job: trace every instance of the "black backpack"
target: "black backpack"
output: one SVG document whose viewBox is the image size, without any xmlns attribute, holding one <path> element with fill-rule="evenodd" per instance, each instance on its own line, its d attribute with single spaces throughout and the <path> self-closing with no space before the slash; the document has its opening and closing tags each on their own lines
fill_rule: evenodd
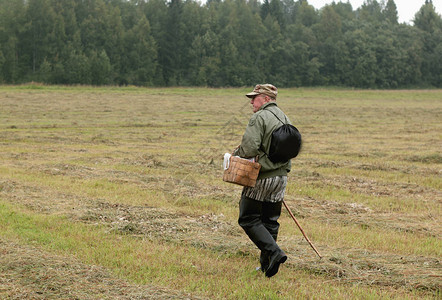
<svg viewBox="0 0 442 300">
<path fill-rule="evenodd" d="M 267 155 L 270 160 L 274 163 L 286 162 L 298 155 L 301 149 L 302 144 L 302 140 L 301 135 L 297 128 L 293 125 L 284 123 L 276 114 L 269 110 L 266 110 L 273 114 L 283 125 L 273 131 L 271 141 L 269 152 Z"/>
</svg>

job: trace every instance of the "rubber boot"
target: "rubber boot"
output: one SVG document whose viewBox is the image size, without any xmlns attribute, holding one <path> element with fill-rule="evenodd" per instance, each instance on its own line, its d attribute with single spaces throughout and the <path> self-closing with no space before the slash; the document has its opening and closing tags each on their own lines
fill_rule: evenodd
<svg viewBox="0 0 442 300">
<path fill-rule="evenodd" d="M 261 251 L 260 258 L 260 268 L 259 268 L 262 272 L 266 272 L 267 268 L 268 270 L 269 262 L 269 257 L 266 252 Z"/>
<path fill-rule="evenodd" d="M 278 272 L 280 264 L 284 263 L 287 259 L 287 257 L 284 252 L 280 249 L 279 250 L 279 251 L 272 253 L 269 259 L 269 265 L 265 273 L 266 277 L 271 277 L 275 275 Z"/>
<path fill-rule="evenodd" d="M 264 225 L 262 221 L 262 202 L 251 199 L 247 197 L 242 197 L 240 203 L 240 215 L 238 221 L 239 224 L 243 229 L 252 241 L 261 251 L 260 259 L 262 272 L 264 270 L 269 278 L 278 272 L 279 264 L 283 262 L 283 257 L 287 258 L 283 252 L 276 243 L 276 235 L 272 236 L 268 230 Z M 267 273 L 271 275 L 269 277 Z"/>
<path fill-rule="evenodd" d="M 241 226 L 254 244 L 263 252 L 268 256 L 278 250 L 279 248 L 274 239 L 263 225 L 258 225 L 250 226 L 243 223 Z"/>
<path fill-rule="evenodd" d="M 275 240 L 276 242 L 279 230 L 280 224 L 279 226 L 278 220 L 281 214 L 282 202 L 270 203 L 272 202 L 263 202 L 262 207 L 262 215 L 261 219 L 263 224 Z"/>
<path fill-rule="evenodd" d="M 275 241 L 276 243 L 279 229 L 279 224 L 277 221 L 281 215 L 282 202 L 272 203 L 266 202 L 262 202 L 262 215 L 261 219 L 263 224 L 269 232 Z M 260 259 L 261 267 L 261 271 L 265 272 L 269 266 L 270 260 L 269 256 L 265 253 L 261 251 Z"/>
</svg>

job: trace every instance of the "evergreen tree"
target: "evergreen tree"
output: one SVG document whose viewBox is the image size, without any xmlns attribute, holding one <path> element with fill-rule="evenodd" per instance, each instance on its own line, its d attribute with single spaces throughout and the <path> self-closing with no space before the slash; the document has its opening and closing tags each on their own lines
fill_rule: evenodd
<svg viewBox="0 0 442 300">
<path fill-rule="evenodd" d="M 270 13 L 274 19 L 278 22 L 279 26 L 283 29 L 285 28 L 286 24 L 284 16 L 283 5 L 281 1 L 279 0 L 271 0 L 270 3 Z"/>
<path fill-rule="evenodd" d="M 22 0 L 0 0 L 0 50 L 4 56 L 4 61 L 0 69 L 2 80 L 7 83 L 13 83 L 22 82 L 25 75 L 19 66 L 20 59 L 24 52 L 20 46 L 20 42 L 22 38 L 22 35 L 26 21 L 26 8 Z"/>
<path fill-rule="evenodd" d="M 394 1 L 395 0 L 388 0 L 384 9 L 383 12 L 385 19 L 389 21 L 389 22 L 393 24 L 397 24 L 398 22 L 398 14 L 396 5 Z"/>
<path fill-rule="evenodd" d="M 365 0 L 363 4 L 357 11 L 360 19 L 367 22 L 376 23 L 380 23 L 383 19 L 382 8 L 380 3 L 376 0 Z"/>
<path fill-rule="evenodd" d="M 309 27 L 316 23 L 318 19 L 318 15 L 317 12 L 313 6 L 308 4 L 309 3 L 305 0 L 299 0 L 298 5 L 295 10 L 296 13 L 295 18 L 296 22 L 300 23 L 305 26 Z"/>
<path fill-rule="evenodd" d="M 342 20 L 352 21 L 355 17 L 356 15 L 354 11 L 353 10 L 352 6 L 349 2 L 343 3 L 345 2 L 341 2 L 335 3 L 337 2 L 332 2 L 331 7 L 332 5 L 333 10 L 341 17 L 341 21 Z"/>
<path fill-rule="evenodd" d="M 414 25 L 398 24 L 397 9 L 394 0 L 365 0 L 361 7 L 354 11 L 349 2 L 335 2 L 317 10 L 305 0 L 266 0 L 262 3 L 257 0 L 208 0 L 204 5 L 195 0 L 25 0 L 0 0 L 0 83 L 18 83 L 33 80 L 57 84 L 91 84 L 180 85 L 235 86 L 252 85 L 258 82 L 272 82 L 280 86 L 321 85 L 340 85 L 371 88 L 388 88 L 418 86 L 442 87 L 442 21 L 431 0 L 427 0 L 415 16 Z"/>
<path fill-rule="evenodd" d="M 264 0 L 264 1 L 261 7 L 260 15 L 262 20 L 266 19 L 266 18 L 271 12 L 270 4 L 269 0 Z"/>
<path fill-rule="evenodd" d="M 438 87 L 442 86 L 442 21 L 441 16 L 437 14 L 431 0 L 426 0 L 426 2 L 416 14 L 414 20 L 415 26 L 420 30 L 423 44 L 423 51 L 422 55 L 423 59 L 422 64 L 422 78 L 425 83 Z"/>
<path fill-rule="evenodd" d="M 144 5 L 139 6 L 145 15 L 150 25 L 151 33 L 156 44 L 158 56 L 158 65 L 157 65 L 153 84 L 161 86 L 166 85 L 166 81 L 164 73 L 164 65 L 166 58 L 165 49 L 168 48 L 166 39 L 167 19 L 169 7 L 167 5 L 165 0 L 150 0 Z"/>
<path fill-rule="evenodd" d="M 431 0 L 426 0 L 425 4 L 424 4 L 416 14 L 414 20 L 414 25 L 418 28 L 428 33 L 432 33 L 441 29 L 442 24 L 441 17 L 435 10 L 435 8 Z"/>
<path fill-rule="evenodd" d="M 319 60 L 321 63 L 320 73 L 322 75 L 320 79 L 323 84 L 339 85 L 341 82 L 341 72 L 345 72 L 347 70 L 340 70 L 344 65 L 342 62 L 346 53 L 346 49 L 345 45 L 342 41 L 342 25 L 341 18 L 334 10 L 333 6 L 326 6 L 321 10 L 320 22 L 313 27 L 317 37 L 318 42 Z"/>
<path fill-rule="evenodd" d="M 181 60 L 182 66 L 180 76 L 181 80 L 180 84 L 185 85 L 196 85 L 195 81 L 197 76 L 201 60 L 197 64 L 194 56 L 194 41 L 198 36 L 199 38 L 209 30 L 208 11 L 206 8 L 200 6 L 199 2 L 190 1 L 186 1 L 183 6 L 182 17 L 183 34 L 182 35 L 182 62 Z"/>
<path fill-rule="evenodd" d="M 64 76 L 67 82 L 71 84 L 92 84 L 92 75 L 89 58 L 83 53 L 72 50 L 67 60 L 64 64 Z"/>
<path fill-rule="evenodd" d="M 140 15 L 137 22 L 132 29 L 127 32 L 125 36 L 124 43 L 125 47 L 124 51 L 124 55 L 122 58 L 122 66 L 121 73 L 127 75 L 122 80 L 126 83 L 145 86 L 153 84 L 157 63 L 157 51 L 155 42 L 152 36 L 151 37 L 150 24 L 144 15 Z"/>
<path fill-rule="evenodd" d="M 90 59 L 89 58 L 90 63 L 90 67 L 91 83 L 94 85 L 105 85 L 111 82 L 112 69 L 111 65 L 110 60 L 104 49 L 99 53 L 94 52 L 96 51 L 92 51 Z"/>
<path fill-rule="evenodd" d="M 52 66 L 50 62 L 49 62 L 45 59 L 41 65 L 40 65 L 38 73 L 38 76 L 36 77 L 38 82 L 51 83 L 52 83 L 52 77 L 51 79 L 52 73 Z"/>
<path fill-rule="evenodd" d="M 4 82 L 3 74 L 2 70 L 6 60 L 1 49 L 0 50 L 0 83 Z"/>
<path fill-rule="evenodd" d="M 375 87 L 376 74 L 377 72 L 376 54 L 373 48 L 373 44 L 370 40 L 370 32 L 373 28 L 369 26 L 364 30 L 348 31 L 343 37 L 349 52 L 349 59 L 346 61 L 349 63 L 351 71 L 348 74 L 346 83 L 350 86 L 365 88 L 371 88 Z"/>
<path fill-rule="evenodd" d="M 183 7 L 182 0 L 171 0 L 168 8 L 164 33 L 164 35 L 160 42 L 159 62 L 162 66 L 164 79 L 166 85 L 171 86 L 179 85 L 181 80 L 182 66 L 182 52 L 184 45 L 183 37 L 184 31 L 183 23 L 181 18 Z"/>
<path fill-rule="evenodd" d="M 38 68 L 46 58 L 51 56 L 51 50 L 55 47 L 53 35 L 59 33 L 54 28 L 56 16 L 54 11 L 48 0 L 29 0 L 27 3 L 28 7 L 26 13 L 26 20 L 25 29 L 20 40 L 21 44 L 20 47 L 25 50 L 26 56 L 22 58 L 22 62 L 26 71 L 31 71 L 34 75 L 38 70 Z"/>
</svg>

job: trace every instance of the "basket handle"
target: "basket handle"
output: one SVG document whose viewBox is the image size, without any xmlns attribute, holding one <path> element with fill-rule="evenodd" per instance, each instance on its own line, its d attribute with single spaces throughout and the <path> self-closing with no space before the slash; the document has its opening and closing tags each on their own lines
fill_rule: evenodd
<svg viewBox="0 0 442 300">
<path fill-rule="evenodd" d="M 232 157 L 234 153 L 234 152 L 241 146 L 239 145 L 235 147 L 231 153 Z M 259 154 L 257 154 L 254 158 L 256 163 L 257 161 L 258 163 L 259 155 Z M 230 163 L 230 160 L 229 161 Z"/>
<path fill-rule="evenodd" d="M 231 154 L 233 155 L 234 152 L 238 149 L 239 149 L 240 145 L 236 146 L 232 151 Z"/>
</svg>

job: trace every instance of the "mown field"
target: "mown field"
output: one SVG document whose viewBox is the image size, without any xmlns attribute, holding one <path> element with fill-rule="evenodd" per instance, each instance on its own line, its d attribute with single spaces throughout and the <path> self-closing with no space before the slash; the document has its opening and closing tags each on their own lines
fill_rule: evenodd
<svg viewBox="0 0 442 300">
<path fill-rule="evenodd" d="M 442 90 L 395 91 L 323 89 L 280 89 L 278 103 L 304 135 L 304 144 L 302 153 L 294 160 L 285 200 L 323 257 L 319 260 L 285 210 L 282 215 L 279 243 L 290 258 L 270 280 L 256 270 L 259 253 L 237 224 L 238 203 L 241 187 L 222 182 L 222 155 L 238 145 L 251 112 L 245 93 L 252 89 L 202 89 L 180 88 L 160 89 L 128 88 L 51 87 L 31 86 L 0 86 L 0 299 L 375 299 L 441 299 L 442 261 L 441 204 L 442 200 Z"/>
</svg>

